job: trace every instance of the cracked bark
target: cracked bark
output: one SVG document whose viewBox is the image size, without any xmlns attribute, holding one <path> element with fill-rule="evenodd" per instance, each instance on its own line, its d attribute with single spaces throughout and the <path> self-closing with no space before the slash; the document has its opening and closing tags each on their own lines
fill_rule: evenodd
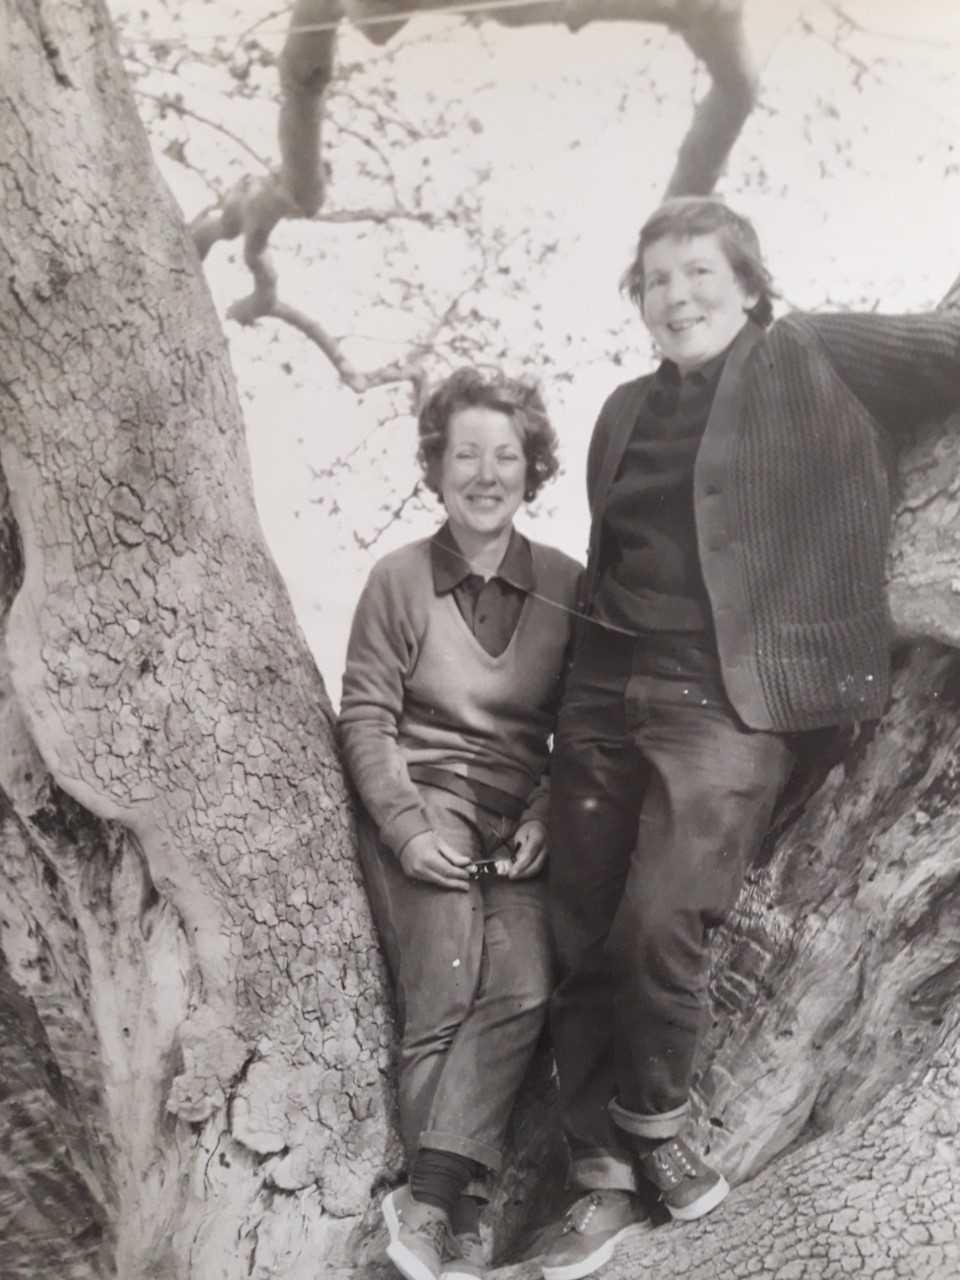
<svg viewBox="0 0 960 1280">
<path fill-rule="evenodd" d="M 0 178 L 6 221 L 0 252 L 0 599 L 5 641 L 0 658 L 0 1269 L 14 1280 L 38 1276 L 310 1277 L 376 1245 L 363 1219 L 378 1180 L 396 1170 L 399 1153 L 389 1115 L 390 1011 L 352 852 L 350 809 L 333 747 L 324 693 L 257 529 L 240 418 L 222 338 L 184 229 L 152 166 L 101 6 L 0 0 L 8 40 L 0 50 Z M 889 715 L 835 766 L 754 876 L 719 944 L 712 989 L 716 1018 L 701 1068 L 702 1125 L 715 1154 L 741 1184 L 716 1220 L 633 1242 L 611 1273 L 798 1277 L 952 1275 L 956 1272 L 958 892 L 956 870 L 960 680 L 956 658 L 933 642 L 957 643 L 957 432 L 934 430 L 905 458 L 890 591 L 902 635 L 929 639 L 903 662 Z M 516 1120 L 518 1155 L 505 1176 L 496 1213 L 503 1234 L 553 1209 L 559 1167 L 549 1088 L 541 1081 Z"/>
<path fill-rule="evenodd" d="M 335 1254 L 397 1154 L 385 1084 L 391 1032 L 381 970 L 352 855 L 352 822 L 325 693 L 258 530 L 241 421 L 223 339 L 181 220 L 153 168 L 102 6 L 4 1 L 5 46 L 0 52 L 0 172 L 6 224 L 0 267 L 6 301 L 0 321 L 0 458 L 4 479 L 5 647 L 1 673 L 5 729 L 0 771 L 4 821 L 0 938 L 21 1027 L 38 1018 L 73 1103 L 51 1096 L 45 1117 L 20 1107 L 20 1150 L 35 1142 L 85 1190 L 86 1215 L 50 1207 L 0 1244 L 3 1274 L 32 1278 L 60 1244 L 72 1266 L 78 1237 L 96 1274 L 246 1276 Z M 44 1169 L 28 1157 L 19 1184 L 0 1163 L 0 1199 L 43 1203 Z"/>
</svg>

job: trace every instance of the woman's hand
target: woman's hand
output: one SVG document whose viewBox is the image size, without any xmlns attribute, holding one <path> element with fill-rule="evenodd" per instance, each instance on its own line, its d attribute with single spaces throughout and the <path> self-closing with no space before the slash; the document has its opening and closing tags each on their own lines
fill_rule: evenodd
<svg viewBox="0 0 960 1280">
<path fill-rule="evenodd" d="M 512 880 L 529 878 L 535 875 L 543 868 L 547 856 L 546 827 L 538 819 L 525 822 L 517 829 L 512 842 L 516 851 L 513 859 L 505 862 L 502 867 L 498 866 L 502 874 Z"/>
<path fill-rule="evenodd" d="M 404 873 L 410 878 L 457 891 L 468 891 L 470 883 L 469 871 L 470 858 L 462 854 L 432 831 L 426 831 L 412 837 L 402 848 L 399 858 Z"/>
</svg>

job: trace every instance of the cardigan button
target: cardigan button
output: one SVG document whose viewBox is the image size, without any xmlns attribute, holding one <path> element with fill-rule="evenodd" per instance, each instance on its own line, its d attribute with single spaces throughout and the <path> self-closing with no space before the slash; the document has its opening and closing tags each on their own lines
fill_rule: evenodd
<svg viewBox="0 0 960 1280">
<path fill-rule="evenodd" d="M 720 486 L 714 482 L 708 482 L 705 486 L 704 491 L 707 496 L 718 496 L 721 492 Z"/>
</svg>

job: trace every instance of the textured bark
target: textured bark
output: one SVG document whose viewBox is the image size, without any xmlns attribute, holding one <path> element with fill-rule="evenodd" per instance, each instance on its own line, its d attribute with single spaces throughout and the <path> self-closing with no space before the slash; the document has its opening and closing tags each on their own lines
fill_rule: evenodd
<svg viewBox="0 0 960 1280">
<path fill-rule="evenodd" d="M 317 1256 L 331 1257 L 397 1155 L 383 1085 L 391 1031 L 381 969 L 353 860 L 350 810 L 333 743 L 327 699 L 258 530 L 241 421 L 222 336 L 181 220 L 155 173 L 101 5 L 4 0 L 0 76 L 0 172 L 6 226 L 0 250 L 0 455 L 16 532 L 5 524 L 6 646 L 2 669 L 2 945 L 7 964 L 2 1026 L 13 1046 L 38 1017 L 67 1093 L 46 1086 L 38 1063 L 33 1112 L 20 1105 L 20 1135 L 85 1187 L 88 1204 L 59 1223 L 57 1204 L 23 1228 L 51 1228 L 20 1250 L 4 1232 L 0 1271 L 31 1277 L 56 1244 L 105 1229 L 99 1274 L 217 1277 L 312 1274 Z M 25 1172 L 31 1202 L 45 1176 L 38 1157 Z M 63 1273 L 81 1262 L 65 1245 Z"/>
<path fill-rule="evenodd" d="M 602 1274 L 609 1280 L 682 1276 L 689 1280 L 838 1280 L 851 1275 L 869 1280 L 953 1280 L 960 1269 L 960 1165 L 956 1140 L 960 1127 L 960 1065 L 955 1009 L 950 1034 L 930 1065 L 909 1084 L 893 1089 L 871 1114 L 788 1155 L 754 1181 L 734 1191 L 720 1212 L 695 1224 L 664 1227 L 626 1239 Z M 497 1271 L 498 1280 L 533 1280 L 540 1275 L 536 1262 Z"/>
</svg>

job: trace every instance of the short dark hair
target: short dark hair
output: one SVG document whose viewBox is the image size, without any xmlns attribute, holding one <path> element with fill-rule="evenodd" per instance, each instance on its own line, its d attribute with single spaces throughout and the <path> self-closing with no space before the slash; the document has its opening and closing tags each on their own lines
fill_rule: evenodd
<svg viewBox="0 0 960 1280">
<path fill-rule="evenodd" d="M 487 374 L 470 367 L 457 369 L 429 392 L 419 411 L 417 459 L 422 469 L 426 486 L 437 495 L 440 491 L 439 478 L 440 466 L 447 443 L 449 423 L 454 414 L 464 408 L 480 406 L 502 412 L 511 418 L 521 437 L 526 465 L 524 500 L 529 502 L 558 470 L 557 435 L 549 420 L 539 389 L 533 384 L 509 378 L 499 373 Z"/>
<path fill-rule="evenodd" d="M 731 209 L 718 197 L 674 197 L 661 204 L 646 221 L 641 229 L 635 254 L 621 281 L 621 287 L 642 311 L 644 294 L 644 254 L 652 244 L 666 238 L 688 238 L 715 233 L 739 282 L 748 293 L 757 293 L 758 300 L 748 313 L 754 321 L 765 326 L 773 319 L 773 299 L 777 296 L 771 275 L 764 261 L 757 232 L 749 219 Z"/>
</svg>

